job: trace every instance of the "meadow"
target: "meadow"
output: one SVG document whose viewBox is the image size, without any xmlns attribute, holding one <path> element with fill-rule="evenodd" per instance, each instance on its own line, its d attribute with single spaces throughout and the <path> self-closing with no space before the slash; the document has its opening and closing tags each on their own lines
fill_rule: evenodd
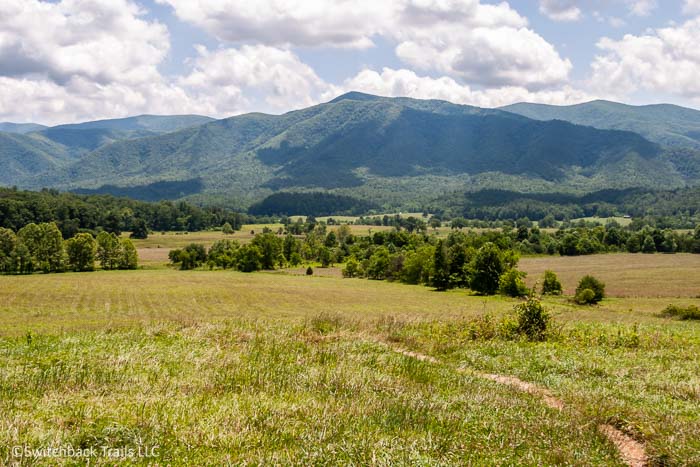
<svg viewBox="0 0 700 467">
<path fill-rule="evenodd" d="M 611 425 L 643 444 L 650 465 L 698 465 L 700 454 L 700 323 L 663 318 L 658 314 L 667 304 L 700 305 L 699 255 L 608 255 L 571 258 L 547 257 L 522 258 L 521 267 L 534 282 L 546 268 L 556 270 L 568 292 L 579 276 L 589 272 L 607 281 L 610 297 L 595 307 L 574 305 L 564 296 L 543 299 L 554 320 L 554 330 L 545 343 L 495 337 L 499 321 L 510 314 L 519 299 L 475 296 L 462 289 L 438 293 L 427 287 L 361 279 L 343 279 L 334 274 L 303 276 L 281 272 L 177 271 L 154 259 L 139 270 L 0 277 L 0 464 L 69 465 L 86 463 L 74 458 L 17 458 L 12 447 L 70 446 L 97 450 L 89 464 L 110 465 L 116 463 L 190 465 L 234 464 L 469 465 L 625 465 L 625 459 L 598 426 Z M 540 386 L 564 403 L 562 407 L 550 407 L 541 397 L 483 377 L 484 373 L 516 377 Z M 141 250 L 167 250 L 173 243 L 140 244 Z M 209 232 L 171 237 L 202 241 Z M 111 457 L 100 450 L 106 446 L 123 456 Z M 160 240 L 157 233 L 144 242 Z"/>
</svg>

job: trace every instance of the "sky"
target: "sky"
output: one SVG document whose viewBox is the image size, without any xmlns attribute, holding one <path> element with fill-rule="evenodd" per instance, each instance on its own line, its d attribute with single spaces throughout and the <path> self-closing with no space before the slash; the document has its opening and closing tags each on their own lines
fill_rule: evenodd
<svg viewBox="0 0 700 467">
<path fill-rule="evenodd" d="M 250 112 L 280 113 L 324 102 L 350 90 L 382 95 L 442 99 L 462 104 L 492 108 L 523 101 L 562 105 L 605 99 L 637 105 L 666 102 L 700 109 L 700 0 L 328 0 L 0 0 L 0 121 L 54 124 L 145 114 L 201 114 L 219 118 Z"/>
</svg>

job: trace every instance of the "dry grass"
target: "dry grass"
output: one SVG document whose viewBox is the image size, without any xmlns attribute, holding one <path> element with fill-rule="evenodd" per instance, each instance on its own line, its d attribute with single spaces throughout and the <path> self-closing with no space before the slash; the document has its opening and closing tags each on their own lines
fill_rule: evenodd
<svg viewBox="0 0 700 467">
<path fill-rule="evenodd" d="M 661 254 L 607 254 L 575 257 L 525 257 L 520 260 L 519 269 L 528 273 L 527 282 L 531 287 L 535 281 L 541 281 L 545 270 L 552 270 L 558 275 L 566 294 L 573 294 L 577 284 L 581 277 L 587 274 L 591 274 L 606 283 L 606 294 L 611 297 L 659 297 L 664 298 L 680 297 L 687 298 L 700 296 L 700 255 L 684 254 L 665 255 Z"/>
</svg>

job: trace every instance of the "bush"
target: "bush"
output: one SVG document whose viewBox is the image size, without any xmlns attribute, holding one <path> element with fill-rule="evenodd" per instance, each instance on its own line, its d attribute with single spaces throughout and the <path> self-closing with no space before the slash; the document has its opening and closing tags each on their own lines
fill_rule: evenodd
<svg viewBox="0 0 700 467">
<path fill-rule="evenodd" d="M 584 305 L 589 305 L 597 303 L 595 296 L 595 292 L 591 289 L 586 288 L 580 291 L 575 295 L 574 300 L 577 304 Z"/>
<path fill-rule="evenodd" d="M 544 275 L 544 279 L 542 287 L 542 295 L 561 295 L 563 290 L 562 286 L 556 274 L 552 271 L 547 270 Z"/>
<path fill-rule="evenodd" d="M 360 264 L 354 256 L 351 256 L 347 261 L 345 267 L 342 272 L 343 276 L 351 278 L 360 275 Z"/>
<path fill-rule="evenodd" d="M 597 303 L 603 299 L 605 295 L 605 284 L 592 276 L 588 275 L 581 279 L 576 289 L 575 300 L 578 303 L 593 304 Z M 584 293 L 587 289 L 593 292 L 593 296 L 591 298 L 589 293 Z"/>
<path fill-rule="evenodd" d="M 519 271 L 515 269 L 511 269 L 500 276 L 499 283 L 499 294 L 512 297 L 522 297 L 528 295 L 529 291 L 524 282 L 523 279 L 525 277 L 526 273 Z"/>
<path fill-rule="evenodd" d="M 524 335 L 529 341 L 541 341 L 545 339 L 551 320 L 550 316 L 539 300 L 534 297 L 530 297 L 526 303 L 519 304 L 514 309 L 516 313 L 518 324 L 517 331 L 520 335 Z"/>
<path fill-rule="evenodd" d="M 700 320 L 700 308 L 694 305 L 690 305 L 686 307 L 679 306 L 675 305 L 668 305 L 661 313 L 662 315 L 674 318 L 681 320 Z"/>
<path fill-rule="evenodd" d="M 311 266 L 310 266 L 308 267 L 307 267 L 306 271 L 306 275 L 309 276 L 313 275 L 313 271 L 314 272 Z"/>
</svg>

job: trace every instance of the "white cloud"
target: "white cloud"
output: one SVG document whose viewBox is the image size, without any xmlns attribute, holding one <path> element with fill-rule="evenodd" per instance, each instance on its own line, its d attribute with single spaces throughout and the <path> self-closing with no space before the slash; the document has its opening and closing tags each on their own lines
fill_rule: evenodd
<svg viewBox="0 0 700 467">
<path fill-rule="evenodd" d="M 228 48 L 211 51 L 202 46 L 197 46 L 198 56 L 194 61 L 191 73 L 179 79 L 178 84 L 187 90 L 200 104 L 205 106 L 212 115 L 229 115 L 253 110 L 284 111 L 317 103 L 321 93 L 327 89 L 328 85 L 318 77 L 315 71 L 289 50 L 260 45 L 247 45 L 239 48 Z M 262 102 L 255 102 L 265 108 L 255 107 L 252 97 L 261 96 Z"/>
<path fill-rule="evenodd" d="M 463 104 L 489 108 L 502 106 L 518 102 L 534 102 L 560 105 L 577 103 L 592 100 L 591 96 L 584 92 L 568 86 L 563 86 L 553 90 L 532 92 L 523 87 L 514 86 L 486 89 L 473 89 L 469 86 L 460 84 L 450 77 L 433 78 L 419 75 L 410 70 L 385 68 L 380 72 L 367 69 L 362 71 L 355 76 L 347 80 L 340 86 L 335 86 L 323 95 L 324 100 L 328 100 L 344 92 L 351 91 L 358 91 L 374 94 L 393 97 L 402 96 L 425 99 L 438 99 Z"/>
<path fill-rule="evenodd" d="M 639 36 L 629 34 L 617 41 L 607 38 L 601 39 L 596 46 L 603 52 L 592 62 L 592 75 L 591 84 L 597 89 L 629 94 L 640 90 L 694 98 L 700 98 L 700 82 L 697 78 L 700 74 L 700 50 L 697 46 L 700 41 L 700 19 L 694 19 L 676 27 L 661 28 Z"/>
<path fill-rule="evenodd" d="M 254 41 L 269 45 L 334 46 L 364 48 L 372 46 L 372 36 L 384 28 L 393 13 L 394 3 L 389 1 L 357 0 L 320 1 L 308 0 L 221 0 L 217 1 L 199 0 L 156 0 L 160 3 L 171 5 L 180 19 L 196 25 L 223 41 L 234 42 Z"/>
<path fill-rule="evenodd" d="M 396 44 L 396 53 L 401 60 L 413 66 L 434 71 L 481 84 L 522 84 L 529 87 L 547 86 L 565 81 L 572 67 L 569 61 L 561 58 L 553 46 L 527 26 L 529 21 L 504 2 L 496 5 L 483 4 L 478 0 L 341 0 L 333 2 L 326 0 L 223 0 L 216 2 L 201 0 L 157 0 L 171 5 L 180 19 L 194 24 L 221 40 L 237 43 L 250 42 L 276 46 L 318 46 L 363 47 L 372 46 L 374 36 L 381 36 Z"/>
<path fill-rule="evenodd" d="M 157 67 L 167 54 L 170 46 L 167 28 L 157 22 L 144 20 L 141 8 L 126 0 L 64 0 L 56 3 L 40 2 L 36 0 L 5 0 L 0 3 L 0 15 L 3 19 L 0 35 L 0 115 L 5 119 L 28 120 L 51 123 L 127 115 L 141 112 L 172 113 L 198 110 L 196 104 L 189 100 L 183 91 L 162 78 Z"/>
<path fill-rule="evenodd" d="M 625 0 L 625 4 L 626 3 L 631 14 L 637 16 L 646 16 L 650 15 L 652 11 L 656 9 L 658 5 L 656 0 Z"/>
<path fill-rule="evenodd" d="M 539 9 L 541 13 L 556 21 L 578 21 L 583 17 L 581 9 L 577 7 L 577 0 L 540 0 Z"/>
<path fill-rule="evenodd" d="M 683 13 L 690 15 L 696 14 L 700 14 L 700 0 L 684 0 L 683 9 Z"/>
</svg>

